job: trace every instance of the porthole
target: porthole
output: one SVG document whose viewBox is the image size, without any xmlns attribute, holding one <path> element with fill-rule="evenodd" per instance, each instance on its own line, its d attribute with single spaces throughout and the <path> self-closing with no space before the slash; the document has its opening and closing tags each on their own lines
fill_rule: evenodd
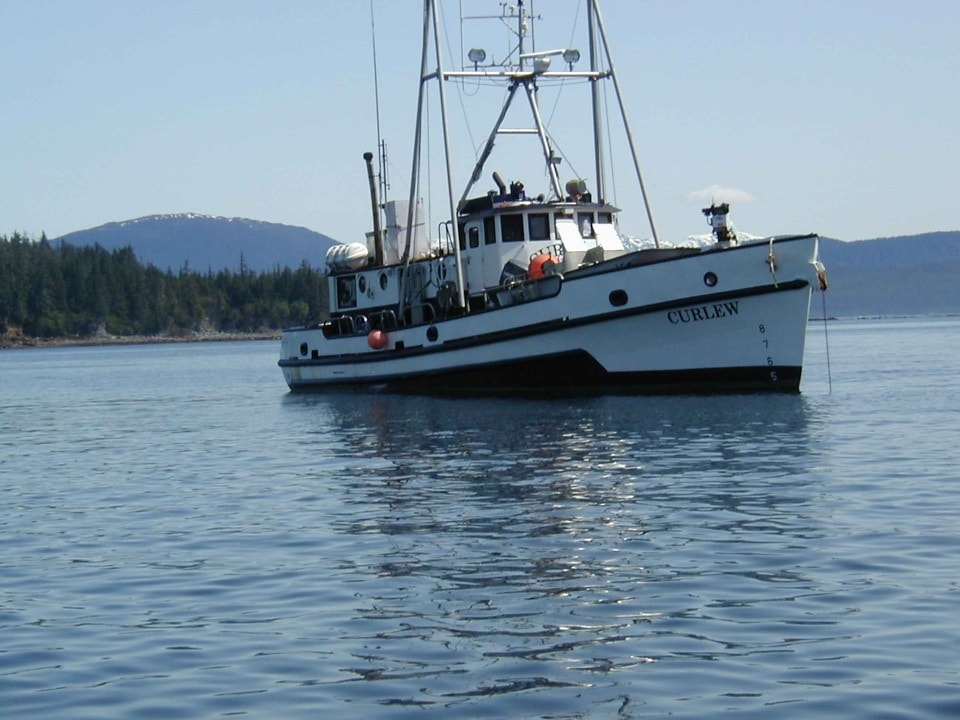
<svg viewBox="0 0 960 720">
<path fill-rule="evenodd" d="M 703 277 L 703 281 L 707 287 L 712 287 L 716 286 L 718 282 L 718 278 L 716 274 L 709 270 Z"/>
<path fill-rule="evenodd" d="M 364 276 L 360 276 L 358 280 L 358 288 L 361 293 L 366 293 L 366 279 Z"/>
<path fill-rule="evenodd" d="M 435 342 L 438 338 L 439 334 L 437 328 L 434 326 L 432 326 L 427 329 L 426 335 L 429 342 Z"/>
<path fill-rule="evenodd" d="M 611 305 L 619 307 L 625 305 L 628 301 L 628 294 L 623 290 L 618 289 L 611 292 L 609 296 L 609 301 Z"/>
<path fill-rule="evenodd" d="M 300 355 L 305 356 L 308 354 L 308 346 L 306 342 L 300 344 Z"/>
<path fill-rule="evenodd" d="M 386 290 L 388 285 L 388 278 L 387 274 L 382 272 L 379 277 L 379 283 L 382 290 Z"/>
</svg>

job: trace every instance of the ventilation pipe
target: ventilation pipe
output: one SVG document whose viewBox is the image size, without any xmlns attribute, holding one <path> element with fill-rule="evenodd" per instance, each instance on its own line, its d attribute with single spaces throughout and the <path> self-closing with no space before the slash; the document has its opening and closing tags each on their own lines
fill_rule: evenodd
<svg viewBox="0 0 960 720">
<path fill-rule="evenodd" d="M 373 218 L 374 246 L 374 266 L 384 266 L 384 261 L 383 234 L 382 233 L 380 209 L 376 185 L 376 179 L 372 162 L 373 158 L 372 152 L 367 151 L 363 156 L 367 166 L 368 177 Z"/>
</svg>

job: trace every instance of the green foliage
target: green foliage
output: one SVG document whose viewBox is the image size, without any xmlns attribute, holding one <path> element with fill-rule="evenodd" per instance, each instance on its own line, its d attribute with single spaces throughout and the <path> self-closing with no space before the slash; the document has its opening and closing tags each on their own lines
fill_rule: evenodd
<svg viewBox="0 0 960 720">
<path fill-rule="evenodd" d="M 296 270 L 285 268 L 255 275 L 243 265 L 240 272 L 194 273 L 185 265 L 177 275 L 140 264 L 130 247 L 110 252 L 99 246 L 77 247 L 62 242 L 52 245 L 44 236 L 36 242 L 15 232 L 12 237 L 0 236 L 0 334 L 13 326 L 34 337 L 89 336 L 103 331 L 115 335 L 183 334 L 196 331 L 249 332 L 274 331 L 326 315 L 325 277 L 305 262 Z"/>
</svg>

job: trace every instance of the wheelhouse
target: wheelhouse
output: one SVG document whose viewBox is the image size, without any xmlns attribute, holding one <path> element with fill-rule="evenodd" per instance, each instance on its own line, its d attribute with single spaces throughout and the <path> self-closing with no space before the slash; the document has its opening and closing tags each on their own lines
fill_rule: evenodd
<svg viewBox="0 0 960 720">
<path fill-rule="evenodd" d="M 603 202 L 593 203 L 588 194 L 553 202 L 526 198 L 520 183 L 513 183 L 510 194 L 490 194 L 464 202 L 458 217 L 459 250 L 467 307 L 460 307 L 456 268 L 456 253 L 449 221 L 443 225 L 441 241 L 406 264 L 375 266 L 373 250 L 363 253 L 358 250 L 353 263 L 328 263 L 332 319 L 323 329 L 328 338 L 363 333 L 372 329 L 428 323 L 458 314 L 501 308 L 505 300 L 517 294 L 502 292 L 549 275 L 561 276 L 626 252 L 614 222 L 617 208 Z M 404 303 L 401 291 L 403 274 L 410 286 L 421 288 L 416 301 Z M 521 292 L 521 300 L 541 295 Z"/>
</svg>

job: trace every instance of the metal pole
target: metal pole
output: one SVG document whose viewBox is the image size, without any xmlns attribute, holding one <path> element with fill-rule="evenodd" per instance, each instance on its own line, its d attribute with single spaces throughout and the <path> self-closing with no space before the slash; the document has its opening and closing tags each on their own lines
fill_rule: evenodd
<svg viewBox="0 0 960 720">
<path fill-rule="evenodd" d="M 403 255 L 401 261 L 405 266 L 409 263 L 412 241 L 415 213 L 415 204 L 418 186 L 423 107 L 427 73 L 428 39 L 429 39 L 431 3 L 427 0 L 424 7 L 423 32 L 420 79 L 416 120 L 416 124 L 410 186 L 410 190 L 405 243 Z"/>
<path fill-rule="evenodd" d="M 375 250 L 374 263 L 378 268 L 384 265 L 384 256 L 382 232 L 379 203 L 377 195 L 377 186 L 375 174 L 373 166 L 373 153 L 367 151 L 363 156 L 367 166 L 369 187 L 373 217 L 374 245 Z"/>
<path fill-rule="evenodd" d="M 473 173 L 467 186 L 464 191 L 460 203 L 464 202 L 475 183 L 480 179 L 483 167 L 491 152 L 495 143 L 496 137 L 511 104 L 518 84 L 514 81 L 510 86 L 507 97 L 504 103 L 500 114 L 490 134 L 475 166 Z"/>
<path fill-rule="evenodd" d="M 595 161 L 595 170 L 596 176 L 595 181 L 598 200 L 605 200 L 605 194 L 602 149 L 602 122 L 600 114 L 599 77 L 592 77 L 590 81 L 591 85 L 591 95 L 593 119 L 593 126 Z M 595 73 L 598 69 L 598 62 L 595 36 L 593 4 L 591 3 L 587 10 L 588 22 L 588 36 L 590 63 L 590 70 Z"/>
<path fill-rule="evenodd" d="M 610 76 L 613 81 L 624 126 L 635 168 L 655 245 L 659 248 L 659 240 L 636 152 L 635 145 L 620 87 L 614 68 L 612 57 L 607 40 L 603 22 L 599 9 L 598 0 L 591 0 L 591 4 L 606 56 Z"/>
<path fill-rule="evenodd" d="M 436 11 L 436 0 L 430 0 L 433 7 L 433 21 L 434 43 L 436 54 L 436 75 L 438 82 L 441 111 L 442 129 L 445 154 L 449 209 L 453 235 L 458 287 L 461 301 L 461 306 L 465 311 L 469 310 L 467 299 L 467 291 L 463 278 L 463 269 L 460 251 L 460 236 L 459 225 L 457 221 L 457 209 L 454 198 L 452 171 L 452 160 L 450 150 L 445 91 L 445 80 L 442 68 L 442 58 L 439 29 L 439 22 Z"/>
<path fill-rule="evenodd" d="M 536 95 L 536 90 L 532 81 L 525 81 L 524 84 L 530 105 L 536 128 L 537 133 L 540 139 L 545 161 L 549 171 L 554 191 L 558 199 L 562 200 L 564 196 L 556 164 L 552 163 L 552 150 L 549 144 L 539 111 Z"/>
</svg>

